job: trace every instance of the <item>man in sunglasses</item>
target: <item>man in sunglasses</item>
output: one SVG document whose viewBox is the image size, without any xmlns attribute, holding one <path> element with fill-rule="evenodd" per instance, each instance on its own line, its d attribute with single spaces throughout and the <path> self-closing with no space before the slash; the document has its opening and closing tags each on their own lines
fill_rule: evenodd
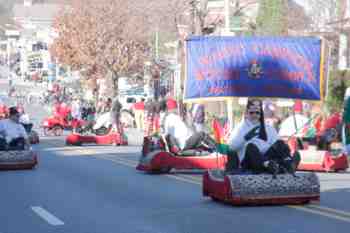
<svg viewBox="0 0 350 233">
<path fill-rule="evenodd" d="M 274 127 L 267 124 L 265 125 L 262 105 L 262 101 L 258 99 L 250 99 L 248 102 L 247 107 L 243 121 L 238 124 L 234 129 L 229 140 L 229 143 L 232 150 L 235 151 L 239 161 L 236 167 L 241 166 L 243 170 L 248 170 L 257 173 L 268 172 L 274 174 L 285 172 L 294 173 L 296 167 L 300 160 L 300 156 L 291 157 L 289 148 L 283 141 L 279 140 L 278 134 Z"/>
<path fill-rule="evenodd" d="M 9 118 L 0 121 L 0 134 L 2 137 L 2 147 L 1 149 L 19 150 L 23 150 L 30 147 L 30 143 L 28 137 L 28 136 L 23 125 L 19 122 L 20 114 L 17 110 L 16 106 L 9 108 Z M 4 148 L 4 144 L 6 144 L 6 148 Z"/>
</svg>

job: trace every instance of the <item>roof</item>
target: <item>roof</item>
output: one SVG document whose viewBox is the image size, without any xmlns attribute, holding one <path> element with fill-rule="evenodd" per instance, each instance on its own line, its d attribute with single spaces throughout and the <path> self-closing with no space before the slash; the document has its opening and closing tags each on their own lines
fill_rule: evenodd
<svg viewBox="0 0 350 233">
<path fill-rule="evenodd" d="M 13 8 L 13 14 L 15 19 L 28 18 L 32 20 L 47 21 L 52 21 L 56 15 L 62 7 L 62 5 L 60 4 L 35 4 L 31 6 L 25 6 L 22 4 L 15 4 Z"/>
</svg>

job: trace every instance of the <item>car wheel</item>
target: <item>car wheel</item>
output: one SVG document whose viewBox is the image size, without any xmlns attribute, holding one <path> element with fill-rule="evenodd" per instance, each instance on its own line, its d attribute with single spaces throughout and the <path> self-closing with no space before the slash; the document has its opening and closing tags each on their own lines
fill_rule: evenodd
<svg viewBox="0 0 350 233">
<path fill-rule="evenodd" d="M 43 128 L 44 132 L 44 135 L 47 136 L 51 136 L 51 129 L 47 128 L 49 127 L 45 127 Z"/>
<path fill-rule="evenodd" d="M 60 126 L 54 126 L 53 129 L 52 129 L 55 136 L 61 136 L 63 133 L 63 128 Z"/>
</svg>

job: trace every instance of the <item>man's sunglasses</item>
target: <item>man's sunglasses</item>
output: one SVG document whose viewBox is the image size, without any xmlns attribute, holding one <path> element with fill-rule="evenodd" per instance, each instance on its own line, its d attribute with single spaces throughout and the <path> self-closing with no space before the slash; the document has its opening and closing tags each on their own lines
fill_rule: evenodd
<svg viewBox="0 0 350 233">
<path fill-rule="evenodd" d="M 260 111 L 249 111 L 248 113 L 251 115 L 255 114 L 258 115 L 260 114 Z"/>
</svg>

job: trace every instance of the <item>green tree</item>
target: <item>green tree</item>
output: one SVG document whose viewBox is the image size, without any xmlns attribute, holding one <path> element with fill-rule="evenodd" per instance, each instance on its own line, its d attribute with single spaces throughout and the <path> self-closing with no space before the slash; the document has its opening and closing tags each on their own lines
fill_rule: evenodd
<svg viewBox="0 0 350 233">
<path fill-rule="evenodd" d="M 345 95 L 346 88 L 350 86 L 350 72 L 348 71 L 341 71 L 337 70 L 330 72 L 330 74 L 328 88 L 328 92 L 326 100 L 326 105 L 328 109 L 328 110 L 332 111 L 333 109 L 340 110 L 343 108 L 344 95 Z"/>
</svg>

